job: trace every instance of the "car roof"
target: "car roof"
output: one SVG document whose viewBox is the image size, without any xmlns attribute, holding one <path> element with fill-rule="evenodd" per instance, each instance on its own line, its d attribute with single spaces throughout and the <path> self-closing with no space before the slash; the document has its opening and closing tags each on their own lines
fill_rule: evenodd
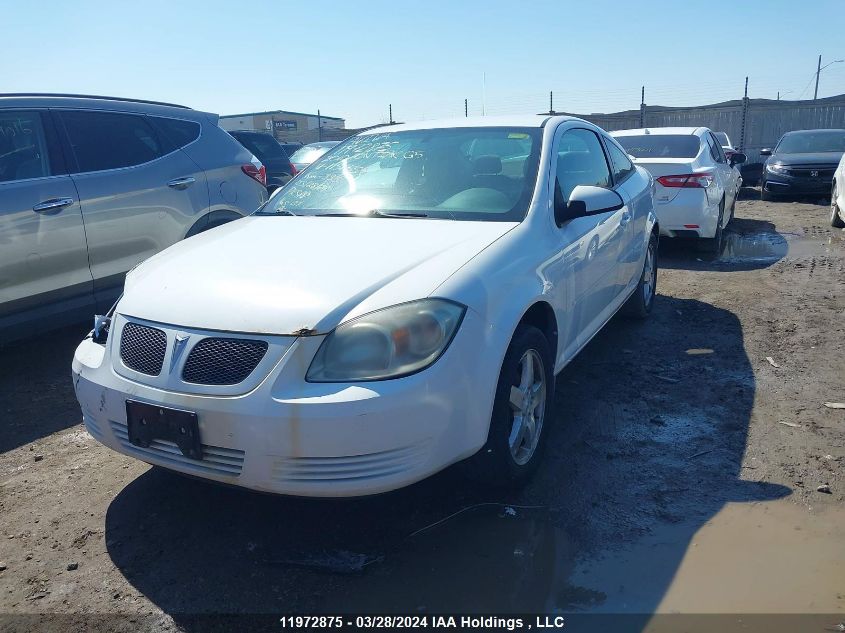
<svg viewBox="0 0 845 633">
<path fill-rule="evenodd" d="M 709 129 L 702 127 L 648 127 L 642 128 L 619 130 L 610 132 L 611 135 L 616 136 L 660 135 L 697 135 Z"/>
<path fill-rule="evenodd" d="M 414 122 L 383 126 L 364 131 L 362 135 L 415 130 L 455 128 L 502 127 L 531 127 L 542 128 L 550 119 L 562 121 L 571 120 L 580 120 L 574 117 L 562 116 L 552 117 L 548 115 L 511 115 L 504 116 L 462 117 Z"/>
<path fill-rule="evenodd" d="M 785 133 L 784 136 L 791 135 L 806 133 L 831 132 L 845 133 L 845 129 L 833 128 L 823 128 L 821 129 L 795 130 L 791 131 Z"/>
<path fill-rule="evenodd" d="M 196 119 L 198 114 L 202 116 L 210 114 L 194 110 L 186 106 L 155 101 L 105 96 L 49 93 L 0 93 L 0 103 L 16 107 L 39 108 L 70 108 L 140 112 L 152 114 L 168 114 L 185 118 Z"/>
</svg>

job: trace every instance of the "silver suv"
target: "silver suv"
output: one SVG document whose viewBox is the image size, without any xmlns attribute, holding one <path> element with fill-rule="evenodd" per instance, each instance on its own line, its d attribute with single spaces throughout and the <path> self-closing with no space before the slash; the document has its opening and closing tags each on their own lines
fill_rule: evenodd
<svg viewBox="0 0 845 633">
<path fill-rule="evenodd" d="M 68 95 L 0 95 L 0 342 L 18 338 L 30 332 L 87 319 L 96 311 L 104 311 L 120 294 L 126 272 L 141 261 L 184 238 L 251 213 L 267 199 L 264 168 L 251 153 L 218 127 L 218 116 L 175 105 L 136 100 Z"/>
</svg>

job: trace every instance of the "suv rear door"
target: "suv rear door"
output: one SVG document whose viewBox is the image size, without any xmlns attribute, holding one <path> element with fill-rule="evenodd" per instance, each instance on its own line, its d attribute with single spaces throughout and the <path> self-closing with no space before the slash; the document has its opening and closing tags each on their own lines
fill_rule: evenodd
<svg viewBox="0 0 845 633">
<path fill-rule="evenodd" d="M 200 137 L 201 127 L 197 122 L 134 113 L 97 110 L 53 109 L 57 126 L 62 132 L 71 175 L 79 193 L 96 299 L 100 307 L 110 304 L 121 290 L 126 272 L 138 263 L 185 237 L 188 230 L 208 209 L 209 197 L 205 173 L 179 147 Z"/>
<path fill-rule="evenodd" d="M 92 306 L 92 278 L 88 262 L 86 240 L 77 191 L 66 171 L 55 129 L 46 111 L 0 108 L 0 239 L 0 322 L 6 338 L 15 337 L 27 329 L 39 326 L 38 319 L 45 325 L 70 321 L 90 315 Z"/>
</svg>

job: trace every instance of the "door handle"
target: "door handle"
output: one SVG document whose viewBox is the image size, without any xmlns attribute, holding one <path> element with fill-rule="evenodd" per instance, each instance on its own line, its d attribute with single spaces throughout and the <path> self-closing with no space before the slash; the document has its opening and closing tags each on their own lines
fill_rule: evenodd
<svg viewBox="0 0 845 633">
<path fill-rule="evenodd" d="M 167 185 L 172 188 L 179 190 L 185 189 L 189 186 L 195 182 L 195 177 L 187 177 L 177 178 L 168 182 Z"/>
<path fill-rule="evenodd" d="M 628 225 L 631 220 L 631 218 L 630 214 L 626 213 L 624 213 L 621 218 L 620 221 L 620 225 L 624 227 Z"/>
<path fill-rule="evenodd" d="M 68 206 L 72 205 L 75 201 L 71 198 L 56 198 L 47 200 L 33 206 L 33 211 L 39 213 L 55 213 Z"/>
</svg>

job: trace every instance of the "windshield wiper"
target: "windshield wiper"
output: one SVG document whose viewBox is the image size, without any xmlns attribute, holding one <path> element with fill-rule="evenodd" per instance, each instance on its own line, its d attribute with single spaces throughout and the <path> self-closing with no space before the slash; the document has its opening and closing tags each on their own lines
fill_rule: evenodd
<svg viewBox="0 0 845 633">
<path fill-rule="evenodd" d="M 315 214 L 321 217 L 367 217 L 390 218 L 406 219 L 409 218 L 425 218 L 429 217 L 427 214 L 419 212 L 387 212 L 376 209 L 374 209 L 364 214 L 343 212 L 329 213 L 325 213 Z"/>
<path fill-rule="evenodd" d="M 263 208 L 260 208 L 253 213 L 254 215 L 275 216 L 296 216 L 296 214 L 284 209 L 275 210 L 271 211 L 264 210 Z"/>
</svg>

